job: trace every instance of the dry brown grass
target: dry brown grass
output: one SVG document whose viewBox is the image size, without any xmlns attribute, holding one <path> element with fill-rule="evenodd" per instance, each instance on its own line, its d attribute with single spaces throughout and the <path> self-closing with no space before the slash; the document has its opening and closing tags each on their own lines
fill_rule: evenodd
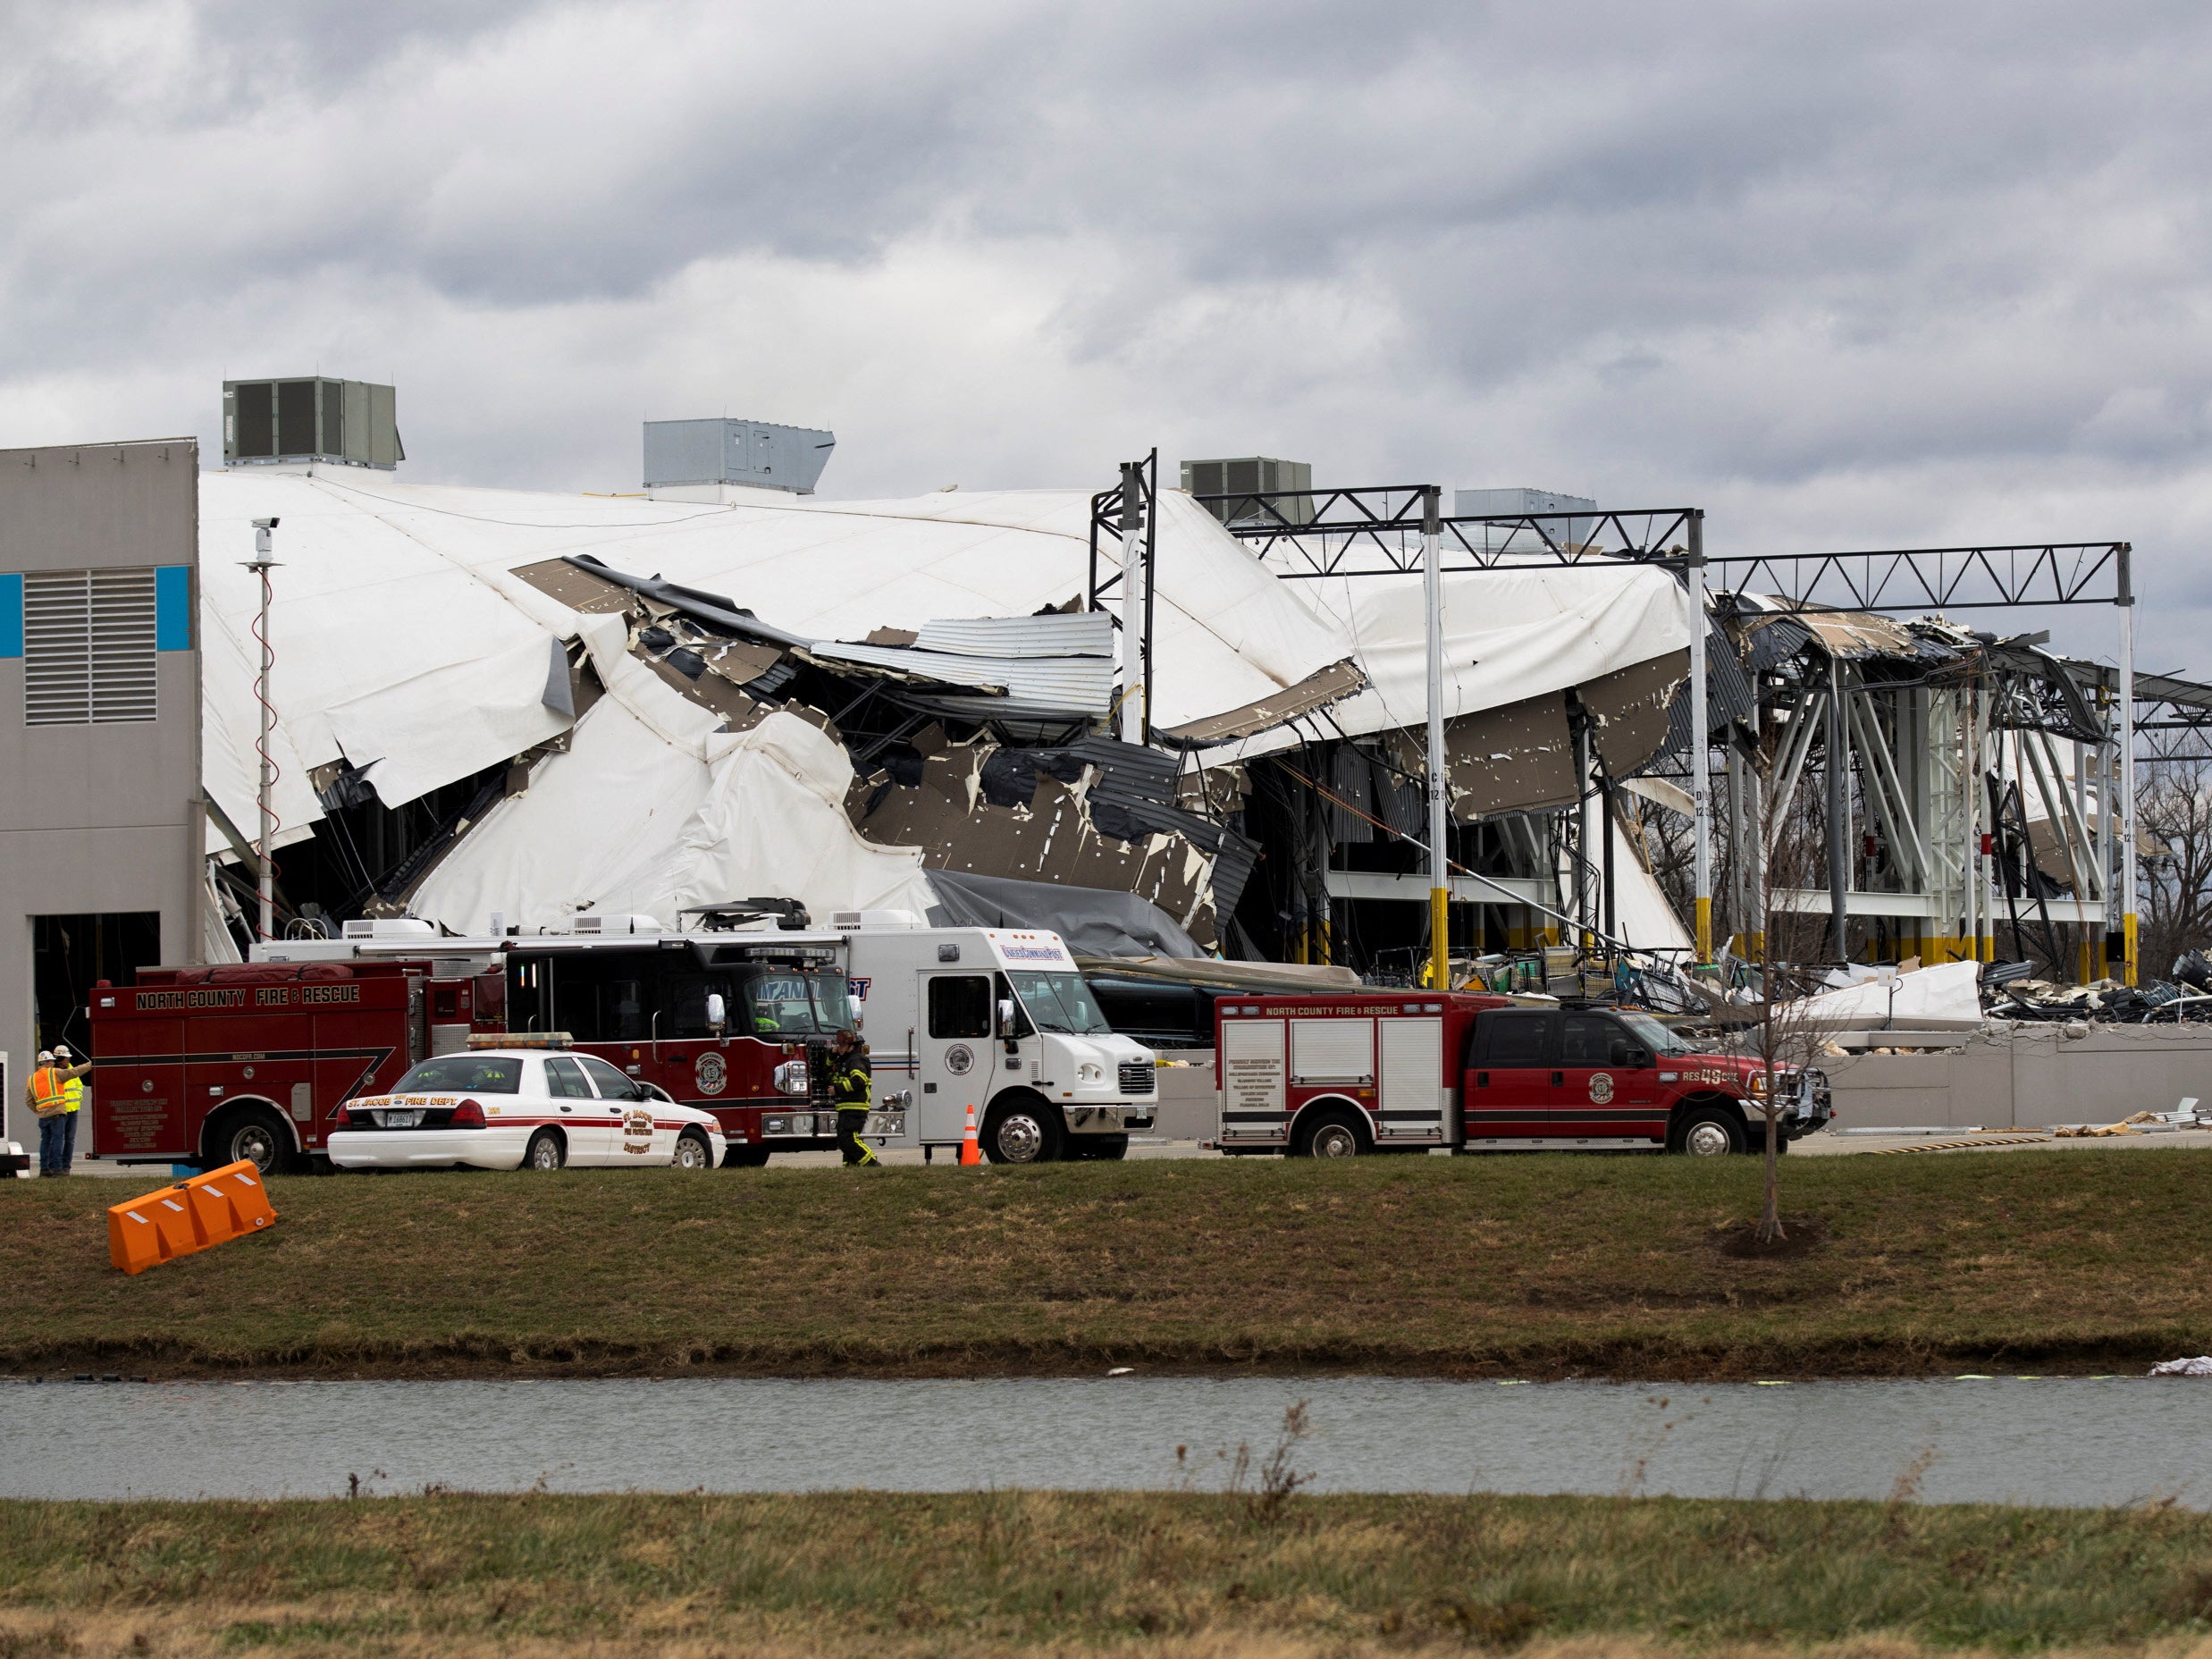
<svg viewBox="0 0 2212 1659">
<path fill-rule="evenodd" d="M 2212 1614 L 2212 1519 L 2166 1510 L 2091 1512 L 1838 1503 L 1507 1498 L 1296 1498 L 1269 1517 L 1234 1498 L 1184 1495 L 1004 1493 L 950 1495 L 445 1497 L 257 1504 L 0 1504 L 0 1659 L 43 1654 L 711 1655 L 1168 1655 L 1221 1659 L 1512 1651 L 1534 1659 L 1649 1659 L 1660 1654 L 1832 1655 L 1834 1659 L 1913 1659 L 1923 1653 L 2201 1655 Z"/>
<path fill-rule="evenodd" d="M 165 1372 L 223 1368 L 393 1375 L 468 1371 L 556 1375 L 683 1368 L 921 1375 L 1148 1368 L 1732 1376 L 2129 1364 L 2200 1348 L 2208 1301 L 2198 1276 L 2173 1270 L 2172 1243 L 2212 1224 L 2212 1152 L 2158 1150 L 2100 1159 L 2052 1152 L 1797 1160 L 1786 1172 L 1785 1207 L 1824 1229 L 1819 1248 L 1783 1261 L 1732 1259 L 1719 1246 L 1758 1211 L 1754 1161 L 1606 1158 L 1381 1159 L 1324 1165 L 1232 1160 L 978 1170 L 625 1172 L 290 1179 L 271 1183 L 281 1221 L 268 1233 L 127 1279 L 106 1264 L 103 1207 L 137 1189 L 106 1181 L 13 1183 L 10 1272 L 0 1290 L 0 1368 Z"/>
</svg>

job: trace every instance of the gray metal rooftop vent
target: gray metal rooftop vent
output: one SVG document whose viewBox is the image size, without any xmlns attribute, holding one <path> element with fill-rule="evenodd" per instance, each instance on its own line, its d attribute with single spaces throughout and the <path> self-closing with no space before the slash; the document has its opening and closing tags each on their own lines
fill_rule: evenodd
<svg viewBox="0 0 2212 1659">
<path fill-rule="evenodd" d="M 643 487 L 649 491 L 735 485 L 812 494 L 837 442 L 832 432 L 726 417 L 714 419 L 650 421 L 643 424 Z"/>
<path fill-rule="evenodd" d="M 1454 492 L 1453 516 L 1462 518 L 1530 514 L 1595 513 L 1595 499 L 1526 487 L 1482 489 L 1459 489 Z M 1586 543 L 1594 531 L 1594 518 L 1577 518 L 1565 521 L 1552 520 L 1544 527 L 1553 540 L 1576 544 Z M 1489 527 L 1482 533 L 1485 544 L 1493 548 L 1508 545 L 1525 547 L 1538 544 L 1529 531 L 1501 526 Z"/>
<path fill-rule="evenodd" d="M 1263 457 L 1223 459 L 1187 460 L 1181 463 L 1182 488 L 1198 496 L 1258 496 L 1278 492 L 1311 490 L 1311 464 Z M 1226 525 L 1273 518 L 1300 524 L 1312 520 L 1312 501 L 1292 499 L 1263 505 L 1256 499 L 1230 500 L 1203 503 Z"/>
<path fill-rule="evenodd" d="M 246 466 L 312 462 L 391 469 L 406 457 L 396 425 L 396 397 L 391 385 L 319 378 L 225 381 L 223 387 L 223 449 L 226 466 Z"/>
</svg>

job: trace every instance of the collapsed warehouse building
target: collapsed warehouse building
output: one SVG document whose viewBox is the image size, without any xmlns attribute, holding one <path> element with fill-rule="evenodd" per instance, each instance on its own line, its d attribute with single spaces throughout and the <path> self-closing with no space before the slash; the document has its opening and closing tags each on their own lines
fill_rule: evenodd
<svg viewBox="0 0 2212 1659">
<path fill-rule="evenodd" d="M 1189 496 L 1162 492 L 1154 509 L 1148 744 L 1111 735 L 1121 684 L 1114 618 L 1094 606 L 1090 497 L 1072 492 L 937 494 L 913 502 L 830 503 L 747 491 L 708 505 L 422 485 L 315 467 L 206 474 L 201 500 L 211 866 L 233 947 L 250 920 L 256 814 L 254 577 L 236 559 L 259 518 L 282 524 L 271 615 L 276 871 L 284 927 L 408 912 L 455 929 L 566 927 L 587 913 L 664 916 L 735 896 L 773 892 L 809 905 L 1025 919 L 1148 953 L 1352 963 L 1358 928 L 1331 925 L 1351 905 L 1396 911 L 1397 841 L 1422 765 L 1406 734 L 1408 653 L 1417 681 L 1418 612 L 1337 619 L 1266 568 Z M 1464 669 L 1453 677 L 1452 771 L 1466 855 L 1510 869 L 1514 895 L 1550 902 L 1548 813 L 1573 798 L 1571 710 L 1624 769 L 1659 747 L 1685 663 L 1682 588 L 1663 571 L 1632 571 L 1594 611 L 1530 590 L 1512 607 L 1468 594 Z M 1648 944 L 1678 945 L 1680 926 L 1632 856 Z M 1300 784 L 1317 767 L 1333 782 L 1324 795 Z M 1515 911 L 1522 939 L 1544 925 Z"/>
<path fill-rule="evenodd" d="M 238 567 L 255 520 L 282 520 L 272 619 L 279 914 L 290 929 L 407 912 L 458 931 L 572 927 L 579 915 L 673 915 L 740 896 L 1061 928 L 1093 954 L 1338 964 L 1384 981 L 1416 975 L 1427 951 L 1424 613 L 1409 491 L 1191 497 L 1126 467 L 1123 492 L 939 493 L 913 501 L 848 502 L 728 485 L 677 501 L 431 486 L 314 464 L 206 474 L 200 488 L 212 915 L 210 951 L 234 951 L 250 932 L 256 821 L 253 578 Z M 2119 932 L 2122 696 L 2112 671 L 1936 618 L 1902 619 L 1796 587 L 1786 559 L 1704 560 L 1696 512 L 1601 513 L 1580 510 L 1443 520 L 1451 558 L 1441 584 L 1451 949 L 1461 959 L 1562 948 L 1611 975 L 1622 959 L 1689 956 L 1697 896 L 1709 895 L 1715 944 L 1745 953 L 1758 922 L 1752 822 L 1766 810 L 1806 813 L 1827 866 L 1783 897 L 1827 931 L 1812 954 L 1836 959 L 1991 957 L 2000 919 L 2012 952 L 2090 978 Z M 1703 757 L 1715 845 L 1699 881 L 1686 851 Z M 1112 590 L 1117 570 L 1142 582 L 1140 611 Z"/>
</svg>

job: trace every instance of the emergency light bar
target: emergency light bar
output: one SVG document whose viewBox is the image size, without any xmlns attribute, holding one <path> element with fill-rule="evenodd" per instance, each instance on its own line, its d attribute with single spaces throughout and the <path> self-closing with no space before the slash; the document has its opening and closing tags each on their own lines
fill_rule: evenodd
<svg viewBox="0 0 2212 1659">
<path fill-rule="evenodd" d="M 470 1033 L 466 1040 L 469 1050 L 494 1049 L 564 1049 L 573 1046 L 573 1036 L 566 1032 L 499 1033 Z"/>
</svg>

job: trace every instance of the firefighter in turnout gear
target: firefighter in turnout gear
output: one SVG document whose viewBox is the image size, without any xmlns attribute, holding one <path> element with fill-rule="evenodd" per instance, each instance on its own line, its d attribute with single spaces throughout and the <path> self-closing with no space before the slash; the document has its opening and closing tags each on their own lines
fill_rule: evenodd
<svg viewBox="0 0 2212 1659">
<path fill-rule="evenodd" d="M 850 1027 L 836 1032 L 829 1052 L 830 1085 L 837 1115 L 837 1140 L 845 1166 L 880 1165 L 876 1153 L 861 1136 L 871 1104 L 872 1082 L 867 1047 Z"/>
</svg>

